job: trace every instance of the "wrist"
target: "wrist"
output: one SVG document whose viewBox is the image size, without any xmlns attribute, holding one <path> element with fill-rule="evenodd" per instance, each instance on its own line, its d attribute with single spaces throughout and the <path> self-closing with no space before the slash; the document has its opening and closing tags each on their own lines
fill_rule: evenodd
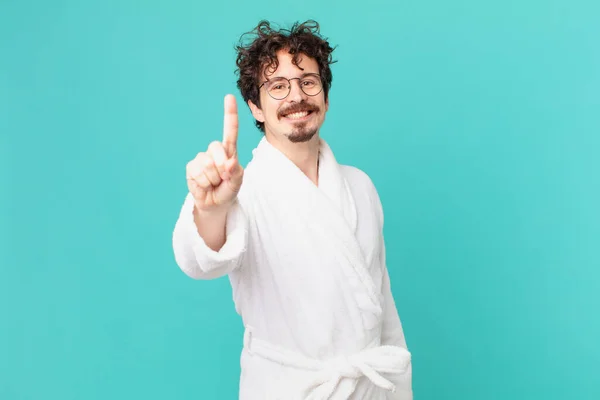
<svg viewBox="0 0 600 400">
<path fill-rule="evenodd" d="M 199 217 L 203 219 L 216 219 L 221 218 L 227 215 L 231 207 L 230 204 L 218 206 L 219 207 L 213 207 L 209 209 L 204 209 L 200 207 L 194 202 L 194 213 Z"/>
</svg>

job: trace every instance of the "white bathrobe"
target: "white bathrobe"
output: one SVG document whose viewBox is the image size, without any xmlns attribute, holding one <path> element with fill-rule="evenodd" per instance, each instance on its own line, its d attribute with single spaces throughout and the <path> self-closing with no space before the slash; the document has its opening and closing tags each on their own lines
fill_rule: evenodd
<svg viewBox="0 0 600 400">
<path fill-rule="evenodd" d="M 339 165 L 327 143 L 321 139 L 318 187 L 311 182 L 291 161 L 263 138 L 253 152 L 253 158 L 245 169 L 244 182 L 227 220 L 225 244 L 218 253 L 208 248 L 198 234 L 193 219 L 193 198 L 187 194 L 173 234 L 173 245 L 176 262 L 185 273 L 194 279 L 211 279 L 228 275 L 232 286 L 235 305 L 245 327 L 244 342 L 241 358 L 240 400 L 280 399 L 285 400 L 362 399 L 367 400 L 389 399 L 412 400 L 412 366 L 401 324 L 391 291 L 385 256 L 382 207 L 377 191 L 369 177 L 357 168 Z"/>
</svg>

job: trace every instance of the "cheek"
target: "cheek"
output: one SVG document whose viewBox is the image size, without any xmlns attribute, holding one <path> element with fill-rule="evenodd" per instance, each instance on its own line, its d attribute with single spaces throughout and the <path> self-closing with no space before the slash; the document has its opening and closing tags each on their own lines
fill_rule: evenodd
<svg viewBox="0 0 600 400">
<path fill-rule="evenodd" d="M 263 111 L 264 111 L 265 117 L 268 119 L 274 120 L 278 120 L 278 106 L 273 104 L 267 104 Z"/>
<path fill-rule="evenodd" d="M 321 97 L 319 100 L 319 105 L 322 110 L 327 111 L 329 106 L 328 101 L 323 98 L 325 97 Z"/>
<path fill-rule="evenodd" d="M 261 98 L 260 100 L 261 104 L 261 108 L 260 108 L 262 116 L 266 121 L 271 121 L 277 118 L 277 105 L 273 103 L 272 99 L 268 96 L 264 96 L 261 93 Z"/>
</svg>

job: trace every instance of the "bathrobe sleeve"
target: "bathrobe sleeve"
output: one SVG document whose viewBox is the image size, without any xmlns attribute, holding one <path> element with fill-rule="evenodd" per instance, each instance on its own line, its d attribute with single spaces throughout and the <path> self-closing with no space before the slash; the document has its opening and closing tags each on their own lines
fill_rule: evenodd
<svg viewBox="0 0 600 400">
<path fill-rule="evenodd" d="M 227 217 L 226 230 L 226 241 L 223 247 L 217 252 L 208 247 L 198 233 L 194 222 L 193 211 L 194 204 L 192 195 L 188 192 L 173 231 L 172 242 L 176 263 L 185 274 L 194 279 L 213 279 L 223 276 L 240 267 L 248 244 L 248 224 L 246 216 L 237 198 Z"/>
<path fill-rule="evenodd" d="M 377 190 L 373 182 L 369 178 L 369 189 L 375 214 L 378 221 L 378 225 L 380 240 L 378 252 L 382 278 L 381 288 L 383 296 L 383 317 L 382 344 L 387 345 L 393 345 L 407 348 L 401 323 L 392 293 L 390 280 L 386 257 L 386 247 L 384 233 L 384 215 L 383 206 Z"/>
<path fill-rule="evenodd" d="M 383 306 L 382 339 L 380 344 L 385 345 L 396 346 L 408 349 L 402 325 L 392 292 L 389 273 L 387 266 L 385 239 L 383 233 L 384 217 L 383 208 L 380 199 L 374 186 L 372 186 L 380 224 L 380 230 L 381 237 L 379 255 L 383 276 L 382 280 Z M 387 400 L 413 400 L 412 383 L 412 364 L 410 364 L 406 373 L 401 375 L 394 375 L 389 377 L 396 386 L 396 391 L 387 395 Z"/>
<path fill-rule="evenodd" d="M 389 274 L 385 262 L 385 245 L 382 243 L 382 251 L 381 255 L 384 269 L 382 287 L 384 298 L 384 310 L 382 332 L 382 345 L 389 345 L 407 348 L 405 337 L 399 316 L 391 290 Z M 412 362 L 408 367 L 406 374 L 389 376 L 390 380 L 396 385 L 396 392 L 387 394 L 387 400 L 413 400 L 412 381 Z"/>
<path fill-rule="evenodd" d="M 392 294 L 389 273 L 385 263 L 385 246 L 383 243 L 381 257 L 383 264 L 383 275 L 382 288 L 384 300 L 382 339 L 382 344 L 391 345 L 407 348 L 407 346 L 403 330 L 393 295 Z"/>
</svg>

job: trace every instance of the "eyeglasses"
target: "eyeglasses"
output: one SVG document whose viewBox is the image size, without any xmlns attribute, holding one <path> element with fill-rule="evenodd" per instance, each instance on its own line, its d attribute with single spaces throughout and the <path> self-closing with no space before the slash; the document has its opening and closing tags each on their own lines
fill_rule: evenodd
<svg viewBox="0 0 600 400">
<path fill-rule="evenodd" d="M 291 90 L 291 80 L 298 80 L 301 89 L 307 96 L 316 96 L 322 91 L 323 87 L 320 75 L 314 73 L 310 73 L 298 78 L 292 78 L 288 79 L 283 77 L 278 77 L 264 82 L 258 87 L 259 91 L 264 86 L 265 86 L 267 93 L 276 100 L 283 100 L 288 96 Z"/>
</svg>

